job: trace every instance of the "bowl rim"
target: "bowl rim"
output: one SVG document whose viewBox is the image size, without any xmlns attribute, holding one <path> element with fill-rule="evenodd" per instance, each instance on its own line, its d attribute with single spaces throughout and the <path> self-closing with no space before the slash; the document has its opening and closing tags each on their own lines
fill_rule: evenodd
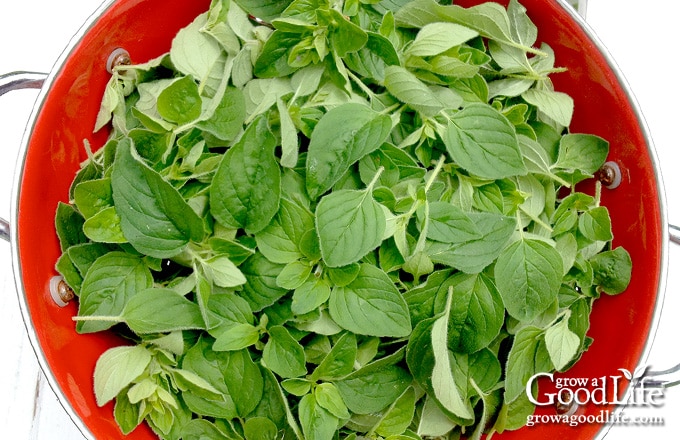
<svg viewBox="0 0 680 440">
<path fill-rule="evenodd" d="M 76 47 L 107 11 L 116 6 L 119 0 L 104 0 L 84 22 L 55 61 L 34 103 L 32 111 L 27 121 L 17 156 L 11 195 L 10 212 L 10 241 L 13 273 L 16 291 L 23 320 L 31 346 L 50 387 L 57 396 L 60 403 L 74 424 L 85 437 L 91 440 L 97 440 L 90 429 L 79 416 L 59 384 L 44 353 L 32 321 L 31 313 L 27 303 L 18 244 L 19 235 L 18 224 L 21 189 L 28 149 L 36 122 L 50 92 L 52 85 Z M 661 318 L 667 283 L 669 245 L 668 218 L 666 195 L 659 160 L 649 128 L 636 98 L 622 71 L 607 48 L 587 21 L 565 0 L 551 0 L 564 10 L 593 43 L 596 50 L 602 55 L 624 93 L 645 140 L 647 153 L 651 162 L 658 190 L 659 215 L 661 222 L 662 239 L 660 244 L 660 269 L 657 276 L 658 287 L 648 334 L 637 367 L 645 366 L 652 349 Z M 604 424 L 594 438 L 601 439 L 605 437 L 612 425 Z M 615 412 L 620 413 L 625 407 L 619 406 Z"/>
<path fill-rule="evenodd" d="M 648 336 L 645 341 L 643 350 L 634 371 L 642 367 L 646 367 L 654 344 L 662 315 L 666 292 L 668 271 L 670 238 L 667 202 L 667 197 L 658 155 L 648 124 L 633 91 L 622 70 L 604 43 L 599 37 L 593 27 L 588 23 L 587 18 L 583 16 L 566 0 L 552 0 L 562 7 L 565 11 L 587 36 L 604 59 L 624 93 L 628 103 L 636 119 L 646 143 L 645 147 L 651 163 L 658 192 L 659 214 L 661 223 L 660 266 L 657 278 L 658 286 L 653 312 L 653 316 L 649 326 Z M 615 417 L 610 422 L 602 426 L 595 439 L 599 440 L 604 438 L 614 424 Z M 620 415 L 625 408 L 625 404 L 616 407 L 614 415 Z"/>
<path fill-rule="evenodd" d="M 19 253 L 19 205 L 21 197 L 21 189 L 28 150 L 34 127 L 45 103 L 54 82 L 74 50 L 80 43 L 83 38 L 109 9 L 113 7 L 117 0 L 103 0 L 100 4 L 87 18 L 69 41 L 54 63 L 37 96 L 23 134 L 16 160 L 10 207 L 10 239 L 12 267 L 16 289 L 24 325 L 26 329 L 31 346 L 36 356 L 40 368 L 53 392 L 71 420 L 84 437 L 90 440 L 97 440 L 91 430 L 78 415 L 70 401 L 66 396 L 55 376 L 46 357 L 32 322 L 31 312 L 28 306 L 22 273 L 22 265 Z"/>
</svg>

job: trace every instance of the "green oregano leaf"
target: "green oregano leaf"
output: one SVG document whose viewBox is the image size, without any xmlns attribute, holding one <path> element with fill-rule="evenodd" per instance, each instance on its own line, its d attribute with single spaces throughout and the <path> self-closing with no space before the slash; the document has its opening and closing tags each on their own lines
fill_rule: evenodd
<svg viewBox="0 0 680 440">
<path fill-rule="evenodd" d="M 590 260 L 594 275 L 594 282 L 601 287 L 604 292 L 610 294 L 618 294 L 624 291 L 630 282 L 632 270 L 632 261 L 629 253 L 623 247 L 618 247 L 612 250 L 603 252 L 594 256 Z"/>
<path fill-rule="evenodd" d="M 611 221 L 608 209 L 603 206 L 599 206 L 583 213 L 579 218 L 578 229 L 585 237 L 593 241 L 609 241 L 613 239 L 613 234 L 611 228 Z"/>
<path fill-rule="evenodd" d="M 434 363 L 431 380 L 434 396 L 443 408 L 460 418 L 465 420 L 469 420 L 474 418 L 471 407 L 465 402 L 452 373 L 451 362 L 448 347 L 448 325 L 451 311 L 452 293 L 450 289 L 448 296 L 447 304 L 443 314 L 433 322 L 431 332 L 431 340 Z"/>
<path fill-rule="evenodd" d="M 169 289 L 163 288 L 150 288 L 139 292 L 128 301 L 122 312 L 122 318 L 132 330 L 139 334 L 169 332 L 178 330 L 205 329 L 205 323 L 198 305 Z"/>
<path fill-rule="evenodd" d="M 379 148 L 386 139 L 391 129 L 391 121 L 388 116 L 376 112 L 367 106 L 354 103 L 348 103 L 330 110 L 320 119 L 311 135 L 306 162 L 306 185 L 309 196 L 314 199 L 328 190 L 333 184 L 337 182 L 349 167 L 364 156 Z"/>
<path fill-rule="evenodd" d="M 245 132 L 238 143 L 228 150 L 224 156 L 214 177 L 210 192 L 210 200 L 211 212 L 216 219 L 227 227 L 241 227 L 251 233 L 258 232 L 266 227 L 279 209 L 281 175 L 279 167 L 274 156 L 275 139 L 269 129 L 266 119 L 260 116 Z"/>
<path fill-rule="evenodd" d="M 385 86 L 389 92 L 402 102 L 408 105 L 422 114 L 427 117 L 433 116 L 445 109 L 457 109 L 463 102 L 462 98 L 451 89 L 439 89 L 427 85 L 413 73 L 403 67 L 395 65 L 391 65 L 385 68 Z"/>
<path fill-rule="evenodd" d="M 338 390 L 349 410 L 357 414 L 370 414 L 382 411 L 394 402 L 411 384 L 412 378 L 406 370 L 396 365 L 390 365 L 390 361 L 378 360 L 356 371 L 335 383 Z"/>
<path fill-rule="evenodd" d="M 104 352 L 97 361 L 94 374 L 94 388 L 97 404 L 101 407 L 114 398 L 125 388 L 129 385 L 136 379 L 143 374 L 152 359 L 152 355 L 145 347 L 137 345 L 138 346 L 123 346 L 111 348 Z"/>
<path fill-rule="evenodd" d="M 453 116 L 442 138 L 452 159 L 469 172 L 483 178 L 499 179 L 511 176 L 527 174 L 514 128 L 510 122 L 505 117 L 490 106 L 483 104 L 471 104 Z"/>
<path fill-rule="evenodd" d="M 55 226 L 60 245 L 61 250 L 65 251 L 71 246 L 87 242 L 87 237 L 83 231 L 82 226 L 85 221 L 81 213 L 77 211 L 74 207 L 68 204 L 60 202 L 57 206 L 55 218 Z"/>
<path fill-rule="evenodd" d="M 372 265 L 362 264 L 359 273 L 355 279 L 346 286 L 333 289 L 329 302 L 329 309 L 332 317 L 340 326 L 355 333 L 364 335 L 398 337 L 408 336 L 411 330 L 410 319 L 407 304 L 399 292 L 384 272 Z"/>
<path fill-rule="evenodd" d="M 81 286 L 78 316 L 111 316 L 115 317 L 121 314 L 131 298 L 139 292 L 152 286 L 153 280 L 151 273 L 144 263 L 141 258 L 124 252 L 110 252 L 100 257 L 91 265 L 84 278 Z M 86 333 L 104 330 L 112 326 L 116 321 L 77 321 L 76 328 L 78 332 Z"/>
<path fill-rule="evenodd" d="M 74 201 L 80 212 L 86 219 L 91 217 L 103 209 L 113 206 L 113 202 L 111 184 L 111 178 L 95 179 L 82 182 L 76 185 L 74 189 Z"/>
<path fill-rule="evenodd" d="M 350 417 L 350 414 L 337 388 L 331 383 L 322 383 L 317 386 L 314 391 L 318 404 L 339 419 L 346 419 Z"/>
<path fill-rule="evenodd" d="M 413 387 L 409 387 L 385 412 L 379 423 L 374 429 L 377 433 L 385 437 L 402 434 L 408 428 L 412 422 L 415 414 L 416 406 L 416 394 Z"/>
<path fill-rule="evenodd" d="M 268 330 L 269 338 L 263 350 L 263 361 L 266 366 L 282 377 L 287 378 L 293 378 L 305 375 L 307 371 L 305 363 L 304 349 L 290 334 L 286 328 L 282 326 L 275 326 Z"/>
<path fill-rule="evenodd" d="M 555 91 L 547 90 L 529 89 L 521 95 L 527 102 L 536 106 L 541 111 L 545 113 L 552 119 L 563 127 L 569 126 L 573 113 L 573 109 L 574 105 L 573 100 L 570 96 L 564 93 Z"/>
<path fill-rule="evenodd" d="M 474 353 L 487 346 L 498 336 L 505 319 L 505 310 L 501 297 L 492 281 L 482 274 L 474 275 L 458 274 L 453 276 L 449 282 L 453 284 L 451 307 L 449 321 L 448 347 L 457 352 L 468 353 Z"/>
<path fill-rule="evenodd" d="M 437 55 L 463 43 L 477 36 L 477 32 L 469 28 L 454 23 L 440 22 L 424 25 L 416 36 L 413 42 L 407 49 L 407 54 L 421 57 Z"/>
<path fill-rule="evenodd" d="M 190 241 L 201 241 L 205 233 L 202 219 L 192 209 L 177 190 L 158 173 L 145 164 L 137 155 L 131 141 L 124 139 L 118 143 L 116 159 L 111 175 L 111 180 L 116 211 L 120 217 L 120 223 L 123 234 L 138 251 L 157 258 L 167 258 L 175 256 L 181 252 Z"/>
<path fill-rule="evenodd" d="M 85 221 L 83 225 L 83 231 L 88 238 L 93 241 L 103 243 L 126 243 L 127 241 L 123 233 L 120 222 L 120 219 L 114 206 L 109 206 L 96 213 Z"/>
<path fill-rule="evenodd" d="M 580 338 L 568 328 L 569 319 L 563 318 L 554 325 L 547 329 L 544 336 L 547 350 L 554 367 L 558 370 L 562 370 L 573 358 L 576 355 L 581 344 Z"/>
<path fill-rule="evenodd" d="M 600 168 L 605 161 L 609 150 L 609 143 L 605 140 L 597 136 L 586 134 L 573 133 L 563 136 L 559 142 L 559 152 L 557 160 L 553 166 L 554 169 L 563 170 L 569 172 L 580 170 L 585 173 L 592 175 Z"/>
<path fill-rule="evenodd" d="M 353 371 L 357 353 L 357 343 L 356 334 L 349 332 L 345 332 L 339 336 L 331 349 L 325 354 L 312 374 L 310 379 L 317 380 L 321 379 L 325 380 L 338 379 L 348 375 Z"/>
<path fill-rule="evenodd" d="M 170 53 L 170 59 L 175 67 L 186 75 L 191 75 L 201 82 L 209 77 L 210 74 L 219 61 L 222 56 L 222 50 L 216 40 L 209 35 L 201 32 L 201 28 L 207 24 L 207 14 L 201 14 L 188 26 L 180 30 L 172 42 Z M 199 46 L 202 50 L 194 50 Z"/>
<path fill-rule="evenodd" d="M 380 204 L 375 201 L 371 193 L 371 188 L 364 190 L 346 190 L 336 191 L 322 198 L 316 210 L 316 227 L 318 232 L 321 254 L 326 264 L 331 267 L 341 267 L 357 262 L 370 251 L 378 247 L 382 241 L 386 223 L 384 211 Z"/>
<path fill-rule="evenodd" d="M 187 76 L 174 82 L 161 92 L 158 98 L 157 106 L 160 116 L 168 121 L 183 125 L 193 121 L 201 115 L 202 102 L 197 85 L 191 76 Z"/>
<path fill-rule="evenodd" d="M 322 440 L 331 440 L 335 433 L 338 422 L 338 419 L 330 412 L 319 404 L 314 394 L 306 394 L 300 401 L 298 412 L 303 433 L 306 438 L 312 438 Z"/>
<path fill-rule="evenodd" d="M 532 239 L 521 239 L 508 246 L 499 256 L 494 271 L 496 284 L 508 312 L 512 317 L 525 322 L 530 321 L 550 306 L 557 297 L 562 278 L 563 268 L 562 258 L 553 246 L 543 241 Z"/>
<path fill-rule="evenodd" d="M 266 417 L 254 417 L 247 420 L 244 425 L 244 435 L 246 440 L 268 440 L 277 439 L 278 431 L 276 424 Z"/>
<path fill-rule="evenodd" d="M 196 124 L 197 127 L 211 134 L 224 141 L 231 141 L 235 139 L 242 129 L 242 126 L 246 118 L 245 98 L 242 90 L 234 87 L 227 87 L 219 103 L 210 117 L 203 119 Z"/>
<path fill-rule="evenodd" d="M 526 386 L 530 377 L 537 373 L 552 371 L 554 367 L 544 341 L 544 331 L 533 326 L 526 326 L 519 330 L 514 337 L 513 344 L 509 354 L 506 370 L 505 389 L 505 403 L 511 403 L 522 396 L 526 396 Z"/>
</svg>

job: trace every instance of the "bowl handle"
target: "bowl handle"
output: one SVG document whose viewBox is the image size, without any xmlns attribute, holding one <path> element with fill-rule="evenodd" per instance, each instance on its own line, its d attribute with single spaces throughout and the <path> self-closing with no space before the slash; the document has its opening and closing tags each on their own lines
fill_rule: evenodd
<svg viewBox="0 0 680 440">
<path fill-rule="evenodd" d="M 11 91 L 25 89 L 38 89 L 42 88 L 44 82 L 47 77 L 47 74 L 34 72 L 19 71 L 0 75 L 0 96 Z M 10 226 L 7 220 L 0 218 L 0 238 L 9 241 L 10 239 Z"/>
<path fill-rule="evenodd" d="M 645 377 L 644 386 L 647 388 L 655 387 L 662 388 L 669 388 L 680 384 L 680 364 L 663 371 L 647 371 L 644 376 Z"/>
<path fill-rule="evenodd" d="M 665 370 L 655 371 L 646 371 L 643 376 L 644 380 L 644 386 L 649 387 L 654 387 L 669 388 L 680 384 L 680 364 L 679 364 Z M 669 235 L 669 240 L 676 245 L 680 245 L 680 226 L 670 224 L 668 229 Z M 639 387 L 642 381 L 638 381 L 636 385 Z"/>
<path fill-rule="evenodd" d="M 675 225 L 670 224 L 672 225 L 669 225 L 669 235 L 670 241 L 676 244 L 680 245 L 680 227 Z"/>
</svg>

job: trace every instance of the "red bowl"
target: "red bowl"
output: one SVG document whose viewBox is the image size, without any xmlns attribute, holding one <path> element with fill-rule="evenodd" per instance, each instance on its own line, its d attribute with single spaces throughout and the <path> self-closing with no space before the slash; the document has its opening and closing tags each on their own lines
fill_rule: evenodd
<svg viewBox="0 0 680 440">
<path fill-rule="evenodd" d="M 82 142 L 87 138 L 95 149 L 104 144 L 106 133 L 92 134 L 102 94 L 109 77 L 106 68 L 107 57 L 115 49 L 121 47 L 129 51 L 133 62 L 142 62 L 167 52 L 176 32 L 209 6 L 209 0 L 117 0 L 104 5 L 63 54 L 44 86 L 30 121 L 20 156 L 15 188 L 12 224 L 14 270 L 25 322 L 42 367 L 56 393 L 75 422 L 87 437 L 101 439 L 123 438 L 113 418 L 111 404 L 101 408 L 96 405 L 93 389 L 93 372 L 96 360 L 107 349 L 122 342 L 112 334 L 77 335 L 71 318 L 78 311 L 75 303 L 61 309 L 50 300 L 49 281 L 56 273 L 54 265 L 60 253 L 52 215 L 47 215 L 59 201 L 68 202 L 68 189 L 81 161 L 87 157 Z M 597 134 L 611 142 L 610 158 L 619 164 L 623 173 L 622 183 L 616 190 L 604 190 L 602 201 L 611 211 L 616 246 L 623 246 L 630 252 L 633 262 L 632 281 L 626 293 L 613 297 L 603 297 L 594 307 L 589 334 L 595 341 L 580 361 L 568 374 L 573 377 L 598 377 L 618 374 L 619 367 L 631 370 L 644 361 L 655 329 L 665 281 L 667 230 L 663 191 L 653 148 L 641 116 L 624 82 L 602 46 L 574 12 L 556 0 L 522 0 L 539 29 L 539 42 L 547 42 L 554 50 L 558 65 L 569 68 L 567 72 L 553 75 L 555 88 L 571 95 L 576 103 L 571 131 Z M 570 438 L 589 439 L 603 433 L 601 425 L 581 424 L 576 427 L 560 424 L 547 424 L 505 433 L 497 438 Z M 155 438 L 145 425 L 125 438 L 138 439 Z M 598 414 L 602 407 L 588 406 L 585 414 Z M 467 0 L 456 2 L 465 6 L 480 2 Z"/>
</svg>

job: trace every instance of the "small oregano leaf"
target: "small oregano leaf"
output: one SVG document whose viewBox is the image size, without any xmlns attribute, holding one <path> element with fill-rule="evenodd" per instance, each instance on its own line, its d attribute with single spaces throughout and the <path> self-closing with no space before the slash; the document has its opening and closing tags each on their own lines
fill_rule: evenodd
<svg viewBox="0 0 680 440">
<path fill-rule="evenodd" d="M 151 353 L 145 347 L 137 345 L 138 346 L 123 346 L 111 348 L 102 354 L 97 361 L 94 374 L 94 388 L 97 404 L 101 407 L 114 398 L 126 387 L 143 374 L 152 359 Z"/>
</svg>

